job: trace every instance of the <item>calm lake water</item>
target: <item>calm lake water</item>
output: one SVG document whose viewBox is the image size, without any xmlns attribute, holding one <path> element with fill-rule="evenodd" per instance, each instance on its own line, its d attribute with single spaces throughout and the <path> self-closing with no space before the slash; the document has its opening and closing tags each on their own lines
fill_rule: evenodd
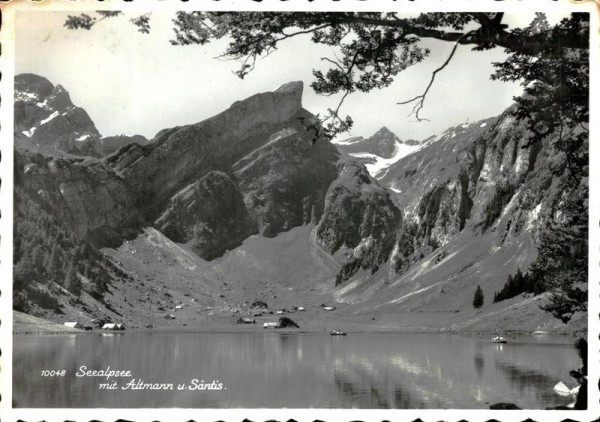
<svg viewBox="0 0 600 422">
<path fill-rule="evenodd" d="M 572 400 L 553 393 L 553 386 L 560 380 L 572 388 L 576 385 L 567 372 L 581 365 L 571 337 L 513 337 L 507 345 L 491 344 L 489 337 L 428 334 L 352 333 L 342 338 L 326 334 L 242 333 L 145 333 L 18 336 L 14 337 L 13 398 L 15 407 L 182 407 L 205 408 L 240 407 L 295 408 L 487 408 L 491 403 L 512 402 L 523 408 L 542 408 L 567 404 Z M 116 391 L 99 389 L 102 378 L 77 377 L 76 372 L 84 365 L 89 369 L 131 370 L 131 377 L 118 378 Z M 172 383 L 174 390 L 122 390 L 133 379 L 148 383 Z M 177 390 L 178 384 L 196 386 L 192 379 L 223 385 L 221 390 Z M 66 369 L 65 377 L 42 377 L 43 369 Z"/>
</svg>

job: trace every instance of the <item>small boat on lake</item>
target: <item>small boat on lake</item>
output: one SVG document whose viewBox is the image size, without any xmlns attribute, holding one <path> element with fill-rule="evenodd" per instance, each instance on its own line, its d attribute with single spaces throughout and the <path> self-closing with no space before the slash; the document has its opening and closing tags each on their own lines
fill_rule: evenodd
<svg viewBox="0 0 600 422">
<path fill-rule="evenodd" d="M 502 336 L 496 336 L 491 339 L 492 343 L 507 343 L 507 340 Z"/>
<path fill-rule="evenodd" d="M 343 336 L 347 335 L 347 333 L 343 331 L 335 329 L 330 332 L 330 335 L 335 336 Z"/>
</svg>

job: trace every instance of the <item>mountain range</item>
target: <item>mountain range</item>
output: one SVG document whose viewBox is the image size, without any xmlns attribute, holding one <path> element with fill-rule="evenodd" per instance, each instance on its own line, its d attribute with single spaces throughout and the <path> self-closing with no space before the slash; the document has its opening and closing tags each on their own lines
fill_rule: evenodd
<svg viewBox="0 0 600 422">
<path fill-rule="evenodd" d="M 548 296 L 525 294 L 503 302 L 490 303 L 510 275 L 527 268 L 535 258 L 541 231 L 560 214 L 561 200 L 560 180 L 549 170 L 557 163 L 549 141 L 531 147 L 525 126 L 507 110 L 499 116 L 455 127 L 423 141 L 401 140 L 385 127 L 369 138 L 356 137 L 332 143 L 314 132 L 315 117 L 302 107 L 303 82 L 292 82 L 237 102 L 223 112 L 199 123 L 163 129 L 150 140 L 137 136 L 101 137 L 86 111 L 73 105 L 65 88 L 30 73 L 15 77 L 15 309 L 60 322 L 79 314 L 90 320 L 121 320 L 138 327 L 148 320 L 160 320 L 162 325 L 194 324 L 199 315 L 227 318 L 249 311 L 248 303 L 260 297 L 281 308 L 296 303 L 337 302 L 336 318 L 390 327 L 453 330 L 535 329 L 572 331 L 585 325 L 585 315 L 575 319 L 567 326 L 539 309 Z M 178 303 L 191 303 L 175 322 L 162 320 L 163 313 Z M 482 287 L 487 302 L 480 310 L 470 305 L 477 285 Z"/>
</svg>

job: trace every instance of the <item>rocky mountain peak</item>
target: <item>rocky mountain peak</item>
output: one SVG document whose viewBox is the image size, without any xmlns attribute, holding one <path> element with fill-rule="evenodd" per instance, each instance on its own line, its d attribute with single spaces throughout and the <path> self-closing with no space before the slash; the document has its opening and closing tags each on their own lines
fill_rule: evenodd
<svg viewBox="0 0 600 422">
<path fill-rule="evenodd" d="M 54 85 L 46 78 L 30 73 L 23 74 L 15 75 L 14 86 L 15 92 L 18 94 L 32 94 L 28 95 L 15 96 L 16 101 L 20 100 L 23 101 L 28 98 L 32 100 L 34 96 L 38 99 L 42 99 L 49 95 L 54 89 Z"/>
<path fill-rule="evenodd" d="M 397 137 L 392 131 L 385 126 L 384 126 L 378 130 L 371 138 L 386 138 L 391 137 L 392 139 Z"/>
<path fill-rule="evenodd" d="M 33 74 L 20 74 L 15 77 L 15 103 L 14 107 L 15 121 L 15 141 L 18 146 L 26 149 L 53 155 L 66 153 L 70 154 L 99 157 L 112 153 L 124 146 L 133 143 L 146 144 L 148 140 L 139 134 L 131 137 L 123 136 L 102 138 L 91 118 L 84 109 L 73 104 L 68 91 L 60 84 L 54 85 L 46 78 Z"/>
<path fill-rule="evenodd" d="M 302 103 L 303 83 L 300 81 L 287 83 L 281 86 L 274 91 L 259 93 L 243 100 L 234 102 L 230 108 L 208 120 L 198 124 L 203 124 L 208 121 L 221 124 L 229 125 L 234 124 L 233 128 L 242 133 L 257 124 L 266 123 L 280 123 L 284 122 L 302 110 Z"/>
<path fill-rule="evenodd" d="M 245 204 L 260 233 L 268 237 L 319 218 L 325 194 L 330 183 L 336 176 L 337 150 L 326 140 L 313 144 L 313 134 L 301 123 L 315 118 L 302 108 L 301 99 L 303 88 L 303 82 L 290 82 L 271 92 L 259 93 L 233 104 L 229 109 L 198 123 L 164 130 L 160 132 L 149 146 L 124 149 L 109 159 L 109 165 L 127 179 L 137 198 L 144 198 L 141 206 L 149 220 L 159 218 L 165 206 L 178 191 L 205 176 L 209 171 L 221 171 L 233 176 L 243 196 Z"/>
<path fill-rule="evenodd" d="M 35 151 L 53 154 L 58 152 L 77 153 L 88 142 L 101 136 L 90 117 L 84 109 L 74 106 L 67 91 L 60 85 L 55 86 L 45 78 L 32 74 L 23 74 L 15 76 L 15 99 L 14 110 L 15 132 L 15 143 L 19 146 Z"/>
<path fill-rule="evenodd" d="M 70 107 L 74 107 L 69 94 L 63 86 L 59 84 L 57 84 L 49 95 L 45 98 L 45 102 L 46 106 L 54 110 L 62 111 Z"/>
<path fill-rule="evenodd" d="M 336 144 L 341 151 L 351 154 L 355 157 L 357 156 L 353 154 L 368 154 L 386 159 L 393 157 L 396 151 L 396 145 L 401 142 L 398 137 L 390 130 L 384 126 L 368 138 L 356 137 L 341 141 Z"/>
<path fill-rule="evenodd" d="M 304 85 L 302 81 L 293 81 L 284 84 L 277 88 L 274 92 L 287 93 L 292 93 L 296 94 L 301 98 L 303 91 L 303 87 Z"/>
<path fill-rule="evenodd" d="M 20 74 L 15 77 L 15 102 L 23 103 L 31 107 L 39 108 L 38 114 L 45 114 L 49 115 L 56 111 L 64 111 L 70 107 L 74 107 L 69 94 L 62 85 L 58 85 L 54 86 L 50 81 L 43 77 L 33 74 Z"/>
</svg>

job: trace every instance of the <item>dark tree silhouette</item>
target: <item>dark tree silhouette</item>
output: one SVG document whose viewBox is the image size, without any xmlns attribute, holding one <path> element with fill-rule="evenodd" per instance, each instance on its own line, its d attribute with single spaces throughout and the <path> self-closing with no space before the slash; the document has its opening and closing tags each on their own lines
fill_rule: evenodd
<svg viewBox="0 0 600 422">
<path fill-rule="evenodd" d="M 484 295 L 480 285 L 478 285 L 475 291 L 473 299 L 473 303 L 472 303 L 474 308 L 478 309 L 482 307 L 484 303 Z"/>
</svg>

